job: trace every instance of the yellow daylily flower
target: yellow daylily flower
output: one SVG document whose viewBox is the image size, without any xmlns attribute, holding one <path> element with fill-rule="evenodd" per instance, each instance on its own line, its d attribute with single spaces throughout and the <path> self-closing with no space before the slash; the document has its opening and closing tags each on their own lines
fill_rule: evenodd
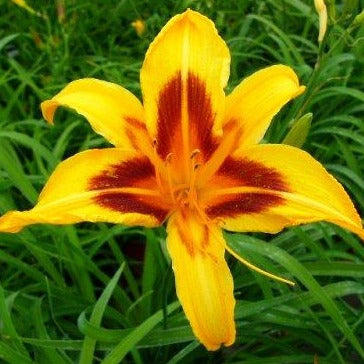
<svg viewBox="0 0 364 364">
<path fill-rule="evenodd" d="M 95 149 L 82 152 L 62 162 L 53 173 L 40 195 L 38 204 L 28 212 L 10 211 L 0 218 L 0 231 L 17 232 L 25 226 L 36 223 L 69 224 L 84 221 L 100 221 L 152 227 L 167 223 L 167 247 L 171 257 L 175 276 L 177 294 L 195 335 L 208 350 L 217 350 L 221 345 L 230 346 L 235 339 L 233 280 L 224 256 L 225 248 L 239 258 L 227 245 L 222 234 L 222 229 L 241 232 L 260 232 L 275 233 L 288 226 L 324 220 L 340 225 L 363 237 L 364 233 L 360 219 L 350 199 L 340 184 L 316 161 L 304 151 L 287 145 L 258 145 L 273 117 L 287 102 L 304 91 L 292 69 L 283 65 L 271 66 L 255 73 L 240 83 L 230 95 L 225 96 L 224 91 L 229 75 L 230 53 L 225 43 L 219 36 L 212 21 L 195 11 L 188 10 L 169 21 L 149 47 L 141 71 L 141 85 L 143 96 L 143 104 L 127 90 L 118 85 L 90 78 L 73 81 L 55 96 L 41 105 L 44 118 L 52 124 L 55 111 L 60 106 L 68 106 L 87 118 L 93 129 L 114 144 L 115 148 Z"/>
</svg>

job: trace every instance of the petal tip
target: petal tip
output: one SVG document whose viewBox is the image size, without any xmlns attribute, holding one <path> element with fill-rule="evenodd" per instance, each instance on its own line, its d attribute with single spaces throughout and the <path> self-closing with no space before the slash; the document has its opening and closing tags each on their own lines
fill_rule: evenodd
<svg viewBox="0 0 364 364">
<path fill-rule="evenodd" d="M 354 229 L 353 232 L 364 241 L 364 228 L 362 226 L 358 226 L 360 227 Z"/>
<path fill-rule="evenodd" d="M 20 212 L 16 211 L 10 211 L 1 216 L 0 219 L 0 232 L 5 233 L 17 233 L 21 231 L 26 223 L 20 218 L 19 214 L 21 214 Z"/>
<path fill-rule="evenodd" d="M 55 112 L 59 105 L 58 103 L 51 99 L 52 100 L 46 100 L 41 103 L 41 105 L 40 105 L 43 117 L 47 122 L 53 125 L 54 123 L 54 116 Z"/>
<path fill-rule="evenodd" d="M 306 86 L 302 85 L 301 86 L 300 85 L 295 93 L 294 92 L 293 98 L 300 96 L 301 94 L 305 92 L 306 88 Z"/>
<path fill-rule="evenodd" d="M 222 346 L 227 347 L 228 347 L 232 346 L 235 342 L 236 337 L 236 333 L 235 326 L 233 326 L 231 332 L 229 332 L 229 336 L 224 340 L 218 343 L 210 341 L 204 341 L 200 339 L 202 344 L 203 344 L 208 351 L 214 351 L 219 350 Z"/>
<path fill-rule="evenodd" d="M 208 19 L 208 18 L 199 12 L 194 10 L 190 8 L 187 8 L 185 12 L 181 13 L 182 16 L 185 16 L 191 18 L 197 17 L 200 18 L 204 18 Z"/>
<path fill-rule="evenodd" d="M 281 77 L 284 75 L 293 82 L 296 87 L 298 88 L 296 92 L 294 97 L 298 96 L 304 92 L 306 88 L 305 86 L 301 85 L 299 85 L 299 79 L 296 72 L 295 73 L 294 69 L 289 66 L 281 64 L 277 64 L 266 68 L 267 72 L 275 71 L 273 73 L 273 75 L 277 77 Z"/>
</svg>

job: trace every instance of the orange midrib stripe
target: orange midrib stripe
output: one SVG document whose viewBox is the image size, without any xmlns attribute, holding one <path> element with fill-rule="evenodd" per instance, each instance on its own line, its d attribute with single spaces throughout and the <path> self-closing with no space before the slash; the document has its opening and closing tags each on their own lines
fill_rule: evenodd
<svg viewBox="0 0 364 364">
<path fill-rule="evenodd" d="M 181 59 L 181 129 L 182 133 L 183 159 L 183 173 L 189 180 L 190 176 L 190 169 L 189 156 L 190 152 L 189 147 L 190 147 L 189 132 L 188 98 L 188 87 L 187 87 L 189 68 L 190 67 L 189 60 L 189 34 L 190 30 L 188 25 L 184 29 Z"/>
</svg>

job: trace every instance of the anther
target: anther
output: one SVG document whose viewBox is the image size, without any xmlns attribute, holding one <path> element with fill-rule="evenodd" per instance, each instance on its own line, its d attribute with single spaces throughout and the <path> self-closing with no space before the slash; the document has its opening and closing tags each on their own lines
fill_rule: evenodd
<svg viewBox="0 0 364 364">
<path fill-rule="evenodd" d="M 168 164 L 170 164 L 174 155 L 174 153 L 170 153 L 166 156 L 165 161 L 165 163 Z"/>
<path fill-rule="evenodd" d="M 197 163 L 195 158 L 200 154 L 200 150 L 198 149 L 194 149 L 196 150 L 193 150 L 190 156 L 191 163 L 190 166 L 190 174 L 189 189 L 191 192 L 194 188 L 195 183 L 196 179 L 196 173 L 197 169 L 202 165 L 199 163 Z"/>
<path fill-rule="evenodd" d="M 190 157 L 192 159 L 194 159 L 196 155 L 200 154 L 200 150 L 198 149 L 196 149 L 192 151 Z"/>
</svg>

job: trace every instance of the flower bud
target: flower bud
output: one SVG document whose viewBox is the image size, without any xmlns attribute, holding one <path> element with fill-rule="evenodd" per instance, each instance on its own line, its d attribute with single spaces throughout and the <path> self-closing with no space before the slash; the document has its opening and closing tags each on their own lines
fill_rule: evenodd
<svg viewBox="0 0 364 364">
<path fill-rule="evenodd" d="M 318 42 L 320 42 L 321 43 L 323 39 L 326 32 L 327 26 L 327 11 L 326 6 L 324 0 L 314 0 L 314 4 L 317 12 L 319 16 L 319 29 Z"/>
<path fill-rule="evenodd" d="M 290 145 L 296 147 L 301 148 L 305 142 L 311 126 L 311 123 L 313 115 L 312 113 L 307 113 L 293 123 L 293 125 L 287 134 L 282 142 L 282 144 Z"/>
</svg>

